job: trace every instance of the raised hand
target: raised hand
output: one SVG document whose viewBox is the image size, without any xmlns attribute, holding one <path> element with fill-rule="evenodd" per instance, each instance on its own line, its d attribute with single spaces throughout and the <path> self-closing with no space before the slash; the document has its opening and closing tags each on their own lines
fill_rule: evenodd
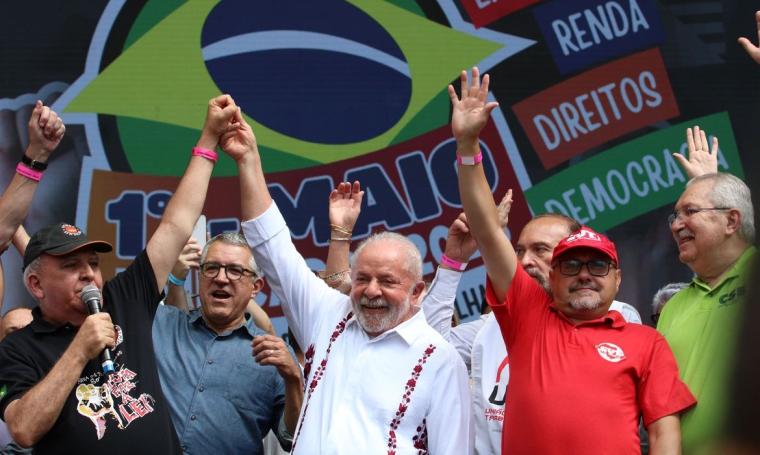
<svg viewBox="0 0 760 455">
<path fill-rule="evenodd" d="M 747 38 L 742 37 L 738 39 L 738 41 L 753 60 L 759 64 L 760 64 L 760 47 L 756 46 Z M 760 11 L 757 11 L 755 16 L 757 24 L 758 36 L 758 40 L 760 43 Z"/>
<path fill-rule="evenodd" d="M 202 249 L 195 238 L 190 238 L 184 247 L 172 271 L 172 275 L 180 280 L 185 280 L 191 269 L 198 269 Z"/>
<path fill-rule="evenodd" d="M 453 107 L 452 120 L 452 131 L 458 145 L 478 140 L 478 135 L 485 125 L 493 109 L 499 105 L 495 102 L 487 103 L 487 99 L 489 84 L 489 75 L 484 75 L 481 85 L 478 68 L 472 67 L 472 84 L 468 84 L 468 77 L 466 71 L 461 71 L 461 99 L 457 97 L 453 86 L 449 85 L 448 90 Z"/>
<path fill-rule="evenodd" d="M 253 348 L 252 353 L 256 362 L 263 366 L 272 365 L 276 367 L 280 375 L 285 379 L 290 378 L 300 380 L 301 374 L 299 367 L 282 339 L 272 335 L 261 335 L 255 337 L 251 343 Z"/>
<path fill-rule="evenodd" d="M 206 121 L 201 136 L 209 139 L 216 144 L 218 144 L 222 135 L 227 131 L 230 124 L 232 123 L 234 116 L 238 109 L 234 101 L 230 96 L 225 94 L 216 97 L 210 100 L 208 104 Z"/>
<path fill-rule="evenodd" d="M 513 202 L 512 195 L 512 189 L 509 189 L 505 195 L 502 199 L 497 209 L 499 217 L 499 222 L 501 227 L 505 229 L 508 224 L 508 216 Z"/>
<path fill-rule="evenodd" d="M 255 150 L 257 146 L 255 136 L 252 130 L 243 117 L 240 109 L 238 107 L 232 118 L 232 122 L 221 136 L 220 145 L 223 151 L 237 162 L 247 154 Z"/>
<path fill-rule="evenodd" d="M 53 152 L 60 142 L 64 135 L 66 129 L 60 117 L 48 107 L 43 105 L 42 101 L 38 100 L 33 110 L 28 124 L 29 140 L 30 140 L 28 150 L 35 156 L 29 156 L 31 158 L 43 161 Z"/>
<path fill-rule="evenodd" d="M 471 234 L 465 213 L 461 213 L 453 222 L 449 229 L 444 251 L 444 254 L 451 259 L 464 263 L 468 262 L 470 258 L 477 250 L 477 245 L 474 238 Z"/>
<path fill-rule="evenodd" d="M 352 186 L 350 182 L 343 182 L 339 183 L 338 187 L 331 192 L 329 198 L 329 213 L 330 223 L 334 225 L 339 226 L 349 231 L 353 230 L 360 213 L 364 191 L 360 190 L 360 183 L 356 180 Z"/>
<path fill-rule="evenodd" d="M 673 156 L 677 159 L 684 169 L 689 179 L 705 174 L 718 172 L 717 152 L 718 153 L 718 138 L 713 136 L 712 147 L 708 152 L 709 144 L 705 132 L 695 125 L 693 132 L 691 128 L 687 128 L 686 134 L 688 151 L 688 159 L 679 153 L 674 153 Z"/>
</svg>

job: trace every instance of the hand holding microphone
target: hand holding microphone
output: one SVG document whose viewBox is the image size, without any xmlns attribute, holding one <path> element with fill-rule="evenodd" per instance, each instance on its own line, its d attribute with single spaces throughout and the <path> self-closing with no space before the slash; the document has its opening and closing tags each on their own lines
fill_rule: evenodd
<svg viewBox="0 0 760 455">
<path fill-rule="evenodd" d="M 100 304 L 101 296 L 100 290 L 95 285 L 88 285 L 82 290 L 81 297 L 88 310 L 88 314 L 93 315 L 101 313 L 101 308 Z M 114 373 L 114 367 L 110 349 L 106 346 L 100 353 L 99 357 L 104 374 L 107 376 Z M 110 323 L 110 316 L 104 313 L 102 319 L 108 319 Z"/>
</svg>

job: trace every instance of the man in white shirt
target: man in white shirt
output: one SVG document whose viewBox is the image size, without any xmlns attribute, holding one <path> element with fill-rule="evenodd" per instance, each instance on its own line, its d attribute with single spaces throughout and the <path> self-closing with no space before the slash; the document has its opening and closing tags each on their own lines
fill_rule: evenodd
<svg viewBox="0 0 760 455">
<path fill-rule="evenodd" d="M 411 241 L 397 234 L 385 233 L 366 239 L 356 251 L 351 269 L 352 287 L 350 296 L 346 296 L 328 286 L 312 272 L 295 249 L 285 222 L 267 189 L 253 132 L 239 113 L 226 132 L 250 144 L 250 151 L 239 161 L 242 207 L 243 229 L 257 261 L 268 277 L 270 286 L 280 300 L 289 325 L 300 345 L 306 349 L 305 371 L 306 391 L 292 450 L 294 454 L 385 454 L 426 452 L 435 455 L 472 453 L 473 435 L 470 420 L 469 385 L 465 366 L 456 351 L 426 323 L 423 311 L 413 313 L 412 309 L 423 289 L 420 253 Z M 333 241 L 344 241 L 351 236 L 344 224 L 335 224 L 332 233 Z M 358 216 L 350 208 L 361 199 L 347 198 L 346 217 Z"/>
</svg>

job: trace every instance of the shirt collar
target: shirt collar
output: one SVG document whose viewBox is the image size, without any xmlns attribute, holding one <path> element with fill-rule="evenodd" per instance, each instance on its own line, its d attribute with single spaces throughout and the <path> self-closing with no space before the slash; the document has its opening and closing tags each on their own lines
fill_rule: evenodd
<svg viewBox="0 0 760 455">
<path fill-rule="evenodd" d="M 39 306 L 36 306 L 32 311 L 33 320 L 30 324 L 30 328 L 36 333 L 51 333 L 60 329 L 77 330 L 69 321 L 59 326 L 51 322 L 44 319 Z"/>
<path fill-rule="evenodd" d="M 728 280 L 739 277 L 746 269 L 746 264 L 755 254 L 757 250 L 755 246 L 752 245 L 745 250 L 733 266 L 719 282 L 715 286 L 711 288 L 703 281 L 697 277 L 693 278 L 691 285 L 697 286 L 708 291 L 719 287 Z"/>
<path fill-rule="evenodd" d="M 620 312 L 616 310 L 608 311 L 607 314 L 600 318 L 584 321 L 577 323 L 574 322 L 560 311 L 558 309 L 553 301 L 550 303 L 550 308 L 557 313 L 560 318 L 567 323 L 573 326 L 584 326 L 598 324 L 608 324 L 613 328 L 620 328 L 626 325 L 627 322 Z"/>
<path fill-rule="evenodd" d="M 258 328 L 255 324 L 253 318 L 250 313 L 245 312 L 244 316 L 246 320 L 244 324 L 230 331 L 230 333 L 240 329 L 244 327 L 245 329 L 250 335 L 252 337 L 263 334 L 263 329 Z M 189 322 L 192 324 L 197 324 L 201 323 L 205 326 L 208 327 L 208 326 L 203 318 L 201 310 L 193 310 L 189 312 Z"/>
<path fill-rule="evenodd" d="M 394 334 L 398 334 L 407 344 L 412 345 L 422 331 L 422 327 L 427 326 L 426 318 L 425 318 L 423 310 L 421 308 L 417 311 L 413 311 L 412 317 L 393 328 L 371 339 L 370 342 L 378 341 L 388 337 Z M 348 324 L 356 324 L 358 329 L 364 331 L 363 327 L 359 324 L 355 314 L 349 319 Z"/>
</svg>

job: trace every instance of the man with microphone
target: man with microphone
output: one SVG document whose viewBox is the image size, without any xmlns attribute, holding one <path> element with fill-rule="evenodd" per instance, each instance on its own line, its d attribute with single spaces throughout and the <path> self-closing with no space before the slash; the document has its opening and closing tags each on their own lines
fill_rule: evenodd
<svg viewBox="0 0 760 455">
<path fill-rule="evenodd" d="M 104 284 L 98 254 L 112 251 L 112 246 L 104 241 L 91 240 L 77 227 L 63 223 L 41 229 L 32 236 L 24 255 L 24 283 L 38 303 L 30 325 L 9 335 L 0 346 L 0 412 L 16 442 L 23 447 L 34 446 L 34 453 L 123 454 L 180 454 L 181 450 L 159 379 L 151 337 L 152 322 L 167 279 L 202 210 L 210 177 L 217 158 L 215 150 L 239 109 L 228 95 L 221 95 L 209 101 L 205 126 L 196 147 L 175 159 L 189 159 L 188 167 L 173 196 L 167 205 L 160 223 L 144 249 L 126 269 Z M 89 315 L 81 293 L 90 284 L 102 292 L 102 312 Z M 114 374 L 106 374 L 97 358 L 106 348 L 110 349 L 114 368 Z M 233 141 L 237 138 L 228 136 L 225 141 Z M 225 142 L 226 150 L 235 150 Z"/>
</svg>

